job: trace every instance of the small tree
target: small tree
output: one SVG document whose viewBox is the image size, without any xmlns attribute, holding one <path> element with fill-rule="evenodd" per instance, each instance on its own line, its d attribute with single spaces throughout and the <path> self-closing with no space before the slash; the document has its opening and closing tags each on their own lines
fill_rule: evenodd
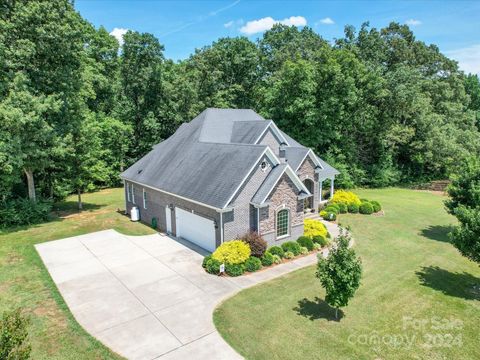
<svg viewBox="0 0 480 360">
<path fill-rule="evenodd" d="M 4 313 L 0 323 L 0 359 L 24 360 L 29 358 L 31 350 L 31 348 L 26 339 L 28 335 L 28 319 L 21 314 L 20 309 L 18 309 L 13 311 Z"/>
<path fill-rule="evenodd" d="M 451 198 L 445 202 L 447 210 L 457 218 L 460 224 L 449 234 L 451 240 L 453 244 L 460 252 L 464 256 L 480 264 L 480 160 L 476 158 L 472 158 L 465 161 L 461 167 L 457 176 L 452 177 L 452 181 L 447 191 Z"/>
<path fill-rule="evenodd" d="M 355 254 L 354 250 L 349 248 L 350 237 L 342 233 L 337 239 L 336 246 L 333 247 L 327 258 L 319 257 L 316 274 L 326 291 L 325 301 L 331 306 L 335 308 L 335 317 L 338 318 L 338 308 L 347 306 L 349 301 L 353 296 L 359 286 L 362 272 L 361 260 Z"/>
</svg>

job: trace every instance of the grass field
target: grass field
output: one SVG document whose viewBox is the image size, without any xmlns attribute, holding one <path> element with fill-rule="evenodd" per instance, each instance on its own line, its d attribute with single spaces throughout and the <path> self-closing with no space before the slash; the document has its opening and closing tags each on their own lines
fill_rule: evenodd
<svg viewBox="0 0 480 360">
<path fill-rule="evenodd" d="M 119 208 L 124 210 L 123 189 L 109 189 L 100 192 L 84 195 L 85 210 L 79 214 L 76 210 L 76 197 L 69 198 L 55 207 L 58 211 L 52 222 L 39 225 L 24 227 L 0 233 L 0 312 L 20 306 L 29 316 L 31 320 L 29 332 L 32 349 L 31 359 L 116 359 L 120 358 L 89 335 L 77 324 L 57 290 L 34 248 L 34 244 L 56 239 L 112 228 L 126 234 L 137 235 L 153 233 L 152 229 L 139 223 L 131 223 L 127 217 L 116 211 Z"/>
<path fill-rule="evenodd" d="M 443 205 L 444 196 L 424 192 L 400 189 L 358 190 L 359 196 L 382 202 L 385 212 L 385 216 L 340 215 L 339 222 L 350 226 L 356 242 L 355 249 L 362 259 L 364 271 L 361 287 L 338 321 L 334 317 L 334 311 L 323 301 L 325 294 L 314 274 L 316 268 L 308 267 L 261 285 L 245 290 L 224 302 L 214 313 L 214 321 L 221 334 L 237 351 L 248 359 L 480 359 L 480 294 L 473 291 L 472 285 L 480 282 L 480 267 L 460 256 L 448 241 L 447 234 L 454 218 L 446 214 Z"/>
</svg>

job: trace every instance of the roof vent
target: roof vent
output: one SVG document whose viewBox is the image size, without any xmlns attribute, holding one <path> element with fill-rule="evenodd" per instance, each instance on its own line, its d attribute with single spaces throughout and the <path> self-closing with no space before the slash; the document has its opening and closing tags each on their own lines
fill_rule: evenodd
<svg viewBox="0 0 480 360">
<path fill-rule="evenodd" d="M 139 174 L 144 170 L 142 169 L 141 169 L 137 171 L 137 174 Z"/>
</svg>

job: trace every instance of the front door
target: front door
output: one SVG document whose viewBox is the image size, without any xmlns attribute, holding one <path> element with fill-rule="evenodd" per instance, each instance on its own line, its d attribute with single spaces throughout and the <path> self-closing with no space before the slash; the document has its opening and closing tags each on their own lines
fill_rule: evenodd
<svg viewBox="0 0 480 360">
<path fill-rule="evenodd" d="M 165 210 L 166 212 L 166 230 L 168 234 L 171 234 L 172 232 L 172 220 L 171 222 L 172 215 L 172 211 L 169 206 L 166 206 Z"/>
<path fill-rule="evenodd" d="M 313 207 L 313 202 L 314 186 L 314 182 L 310 179 L 305 179 L 303 182 L 305 186 L 312 195 L 304 200 L 304 208 L 305 210 L 314 208 Z"/>
</svg>

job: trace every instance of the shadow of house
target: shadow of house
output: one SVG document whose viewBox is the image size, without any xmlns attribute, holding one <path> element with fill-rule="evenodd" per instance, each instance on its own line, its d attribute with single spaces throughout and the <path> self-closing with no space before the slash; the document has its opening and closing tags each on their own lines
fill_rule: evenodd
<svg viewBox="0 0 480 360">
<path fill-rule="evenodd" d="M 430 226 L 422 230 L 421 229 L 420 235 L 421 235 L 429 239 L 441 242 L 446 242 L 450 243 L 450 240 L 448 234 L 453 230 L 454 226 L 452 225 L 433 225 L 435 226 Z"/>
<path fill-rule="evenodd" d="M 480 300 L 480 294 L 478 287 L 480 284 L 480 278 L 477 277 L 465 272 L 461 273 L 447 271 L 449 270 L 442 269 L 437 266 L 431 266 L 427 267 L 422 267 L 422 271 L 417 271 L 416 274 L 420 281 L 421 285 L 429 287 L 446 295 L 461 298 L 468 300 Z"/>
<path fill-rule="evenodd" d="M 298 301 L 298 306 L 292 309 L 299 315 L 307 318 L 312 321 L 320 319 L 325 319 L 328 321 L 340 321 L 344 317 L 344 313 L 340 308 L 338 311 L 338 318 L 335 317 L 335 308 L 332 307 L 323 300 L 316 296 L 313 301 L 305 298 Z"/>
</svg>

